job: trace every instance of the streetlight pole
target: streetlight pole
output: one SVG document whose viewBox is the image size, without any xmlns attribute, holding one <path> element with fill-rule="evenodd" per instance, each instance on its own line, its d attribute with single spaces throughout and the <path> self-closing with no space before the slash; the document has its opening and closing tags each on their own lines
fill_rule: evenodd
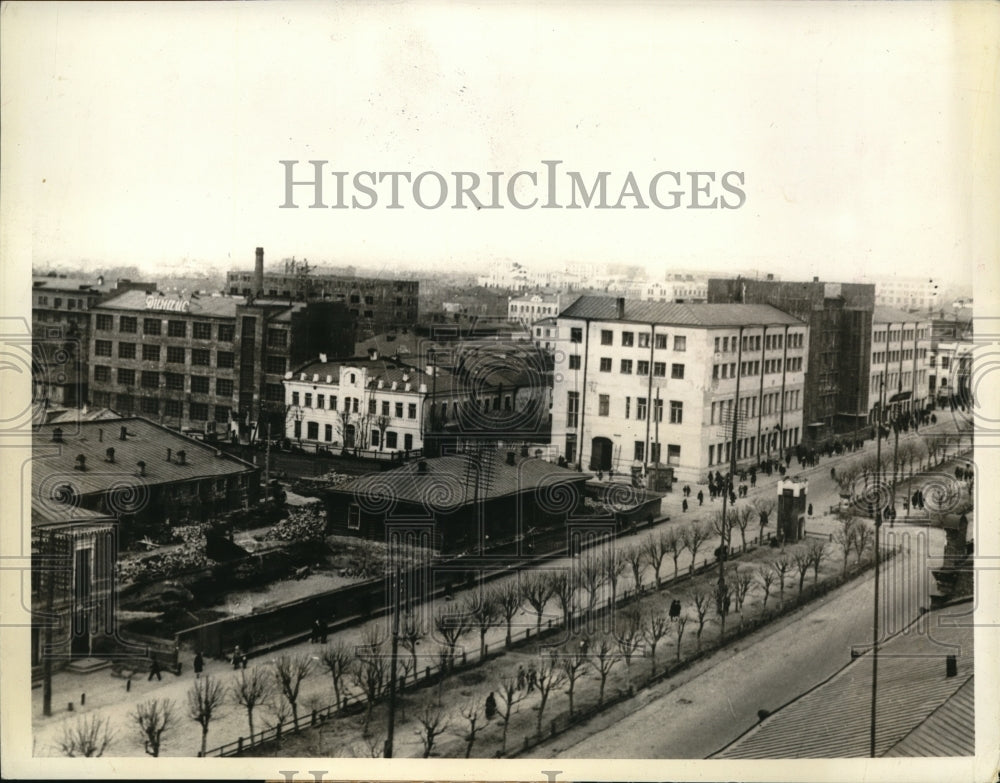
<svg viewBox="0 0 1000 783">
<path fill-rule="evenodd" d="M 880 397 L 876 427 L 877 438 L 876 459 L 876 499 L 874 516 L 875 530 L 874 553 L 875 560 L 873 627 L 872 668 L 872 684 L 870 728 L 870 755 L 873 759 L 876 754 L 877 687 L 878 664 L 880 577 L 880 530 L 882 522 L 882 509 L 878 497 L 881 481 L 881 447 L 882 425 L 885 401 L 885 381 L 883 372 L 880 382 Z"/>
<path fill-rule="evenodd" d="M 391 647 L 390 682 L 388 720 L 387 731 L 384 749 L 384 758 L 393 758 L 394 729 L 396 705 L 396 681 L 399 629 L 400 594 L 401 586 L 401 570 L 397 564 L 392 582 L 393 600 L 392 642 Z"/>
</svg>

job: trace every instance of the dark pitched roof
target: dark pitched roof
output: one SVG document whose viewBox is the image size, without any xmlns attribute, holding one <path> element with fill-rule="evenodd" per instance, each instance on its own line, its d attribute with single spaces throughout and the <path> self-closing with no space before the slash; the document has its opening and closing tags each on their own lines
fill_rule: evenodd
<svg viewBox="0 0 1000 783">
<path fill-rule="evenodd" d="M 79 496 L 101 493 L 116 486 L 137 484 L 150 485 L 240 474 L 255 469 L 251 464 L 226 454 L 203 442 L 189 438 L 146 419 L 133 417 L 109 421 L 80 422 L 62 426 L 62 442 L 53 442 L 53 434 L 58 425 L 44 425 L 36 429 L 33 441 L 32 482 L 33 503 L 51 504 L 56 488 L 62 484 L 69 484 Z M 86 470 L 80 471 L 75 468 L 79 454 L 85 456 Z M 137 464 L 140 460 L 146 463 L 146 476 L 138 477 Z M 179 464 L 175 455 L 180 449 L 186 452 L 185 464 Z M 115 448 L 114 463 L 106 462 L 107 448 Z M 120 440 L 121 427 L 127 427 L 127 439 Z M 167 448 L 172 450 L 171 462 L 166 461 Z"/>
<path fill-rule="evenodd" d="M 757 304 L 662 303 L 625 299 L 623 322 L 702 327 L 773 325 L 803 325 L 803 321 L 770 305 Z M 610 297 L 585 295 L 580 297 L 561 312 L 559 317 L 612 321 L 618 320 L 616 298 Z"/>
<path fill-rule="evenodd" d="M 69 524 L 105 523 L 114 524 L 116 520 L 109 514 L 90 510 L 55 501 L 41 503 L 33 503 L 31 522 L 33 528 L 38 528 L 52 526 L 63 526 Z"/>
<path fill-rule="evenodd" d="M 340 487 L 336 491 L 354 495 L 378 506 L 387 499 L 411 503 L 423 504 L 443 510 L 456 508 L 473 501 L 476 493 L 475 480 L 465 481 L 477 471 L 474 457 L 463 453 L 408 463 L 398 468 L 362 477 Z M 516 457 L 514 466 L 506 463 L 506 452 L 484 452 L 485 466 L 482 470 L 483 479 L 478 490 L 478 498 L 489 500 L 525 491 L 545 492 L 555 486 L 590 479 L 590 475 L 563 468 L 538 458 Z M 426 465 L 426 473 L 419 472 L 421 462 Z"/>
<path fill-rule="evenodd" d="M 959 689 L 924 721 L 883 755 L 887 757 L 930 757 L 975 756 L 975 742 L 974 677 L 969 677 Z"/>
<path fill-rule="evenodd" d="M 974 670 L 972 623 L 962 625 L 967 606 L 961 605 L 930 612 L 880 646 L 878 689 L 878 725 L 876 755 L 885 755 L 915 728 L 923 723 L 972 677 Z M 870 751 L 870 717 L 872 666 L 870 653 L 858 658 L 821 685 L 809 691 L 773 714 L 712 757 L 721 758 L 827 758 L 868 756 Z M 957 655 L 957 676 L 946 677 L 946 654 Z M 918 623 L 927 623 L 927 632 L 921 633 L 914 626 Z M 943 755 L 960 755 L 961 747 L 955 747 Z M 973 727 L 970 723 L 965 730 L 971 734 Z"/>
</svg>

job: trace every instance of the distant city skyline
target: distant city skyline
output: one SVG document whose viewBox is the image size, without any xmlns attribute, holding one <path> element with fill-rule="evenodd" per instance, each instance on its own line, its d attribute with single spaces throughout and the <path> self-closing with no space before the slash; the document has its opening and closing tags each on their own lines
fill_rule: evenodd
<svg viewBox="0 0 1000 783">
<path fill-rule="evenodd" d="M 859 275 L 941 275 L 971 285 L 974 265 L 989 262 L 964 211 L 976 182 L 971 108 L 957 100 L 964 65 L 948 39 L 951 10 L 934 4 L 727 4 L 725 14 L 677 3 L 658 6 L 547 8 L 394 7 L 392 26 L 374 6 L 258 4 L 103 6 L 99 15 L 76 5 L 14 4 L 4 13 L 24 34 L 5 38 L 5 58 L 33 75 L 5 90 L 7 150 L 4 167 L 24 206 L 20 261 L 29 265 L 137 266 L 141 269 L 238 268 L 252 263 L 254 246 L 265 246 L 270 261 L 292 255 L 326 265 L 354 265 L 367 271 L 482 267 L 509 259 L 554 267 L 569 261 L 661 267 L 674 262 L 715 275 L 748 268 L 781 276 L 853 280 Z M 684 201 L 679 209 L 638 209 L 630 197 L 622 209 L 516 209 L 423 209 L 407 193 L 398 211 L 381 201 L 375 209 L 309 209 L 306 187 L 297 192 L 298 209 L 284 209 L 284 161 L 328 160 L 327 169 L 348 172 L 493 172 L 544 171 L 544 161 L 557 160 L 591 184 L 608 171 L 609 202 L 615 202 L 629 173 L 644 191 L 659 171 L 680 171 Z M 740 172 L 745 201 L 723 209 L 691 209 L 693 187 L 684 172 Z"/>
</svg>

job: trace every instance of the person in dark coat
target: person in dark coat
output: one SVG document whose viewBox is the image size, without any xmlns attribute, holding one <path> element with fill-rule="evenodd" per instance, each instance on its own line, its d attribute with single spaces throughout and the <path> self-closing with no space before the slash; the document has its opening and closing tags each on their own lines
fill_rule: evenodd
<svg viewBox="0 0 1000 783">
<path fill-rule="evenodd" d="M 321 618 L 317 620 L 317 632 L 319 637 L 318 641 L 326 645 L 328 638 L 328 629 L 326 621 Z"/>
<path fill-rule="evenodd" d="M 497 714 L 497 704 L 493 692 L 490 692 L 485 701 L 485 719 L 490 720 Z"/>
<path fill-rule="evenodd" d="M 699 504 L 699 506 L 703 505 L 704 496 L 704 492 L 701 490 L 698 491 L 697 497 Z"/>
<path fill-rule="evenodd" d="M 204 666 L 204 660 L 201 650 L 195 654 L 193 663 L 193 667 L 196 677 L 196 679 L 200 679 L 200 675 L 203 670 Z"/>
<path fill-rule="evenodd" d="M 151 659 L 150 673 L 147 681 L 151 681 L 154 676 L 160 681 L 162 681 L 161 668 L 160 664 L 157 658 L 154 655 Z"/>
<path fill-rule="evenodd" d="M 234 670 L 237 670 L 239 667 L 242 654 L 239 645 L 235 645 L 234 652 L 232 658 L 232 666 Z"/>
<path fill-rule="evenodd" d="M 682 500 L 682 510 L 683 512 L 687 512 L 688 508 L 688 502 L 686 498 Z"/>
</svg>

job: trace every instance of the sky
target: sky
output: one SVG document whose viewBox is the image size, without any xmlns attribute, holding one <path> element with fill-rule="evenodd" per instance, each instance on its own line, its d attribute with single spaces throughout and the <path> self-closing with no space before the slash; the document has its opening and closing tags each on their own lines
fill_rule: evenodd
<svg viewBox="0 0 1000 783">
<path fill-rule="evenodd" d="M 759 3 L 509 4 L 292 4 L 17 4 L 4 7 L 3 75 L 6 183 L 20 185 L 20 259 L 37 267 L 135 265 L 148 271 L 252 266 L 255 246 L 264 246 L 268 262 L 291 256 L 322 264 L 354 264 L 360 269 L 476 269 L 508 259 L 542 269 L 577 262 L 642 264 L 650 269 L 761 269 L 787 278 L 948 277 L 951 284 L 970 284 L 978 253 L 968 207 L 975 186 L 979 72 L 969 68 L 954 12 L 943 4 Z M 402 209 L 389 209 L 388 182 L 379 185 L 375 208 L 310 209 L 310 188 L 295 189 L 299 209 L 284 209 L 284 160 L 296 160 L 295 176 L 310 176 L 308 160 L 326 160 L 325 171 L 345 171 L 349 204 L 355 171 L 454 172 L 545 172 L 544 160 L 557 160 L 589 185 L 605 170 L 612 204 L 631 171 L 642 191 L 659 171 L 714 171 L 716 181 L 707 197 L 736 198 L 718 186 L 724 172 L 741 172 L 742 205 L 735 209 L 690 209 L 690 185 L 681 208 L 615 209 L 451 209 L 422 209 L 402 182 Z M 545 195 L 545 186 L 518 190 L 524 199 Z M 559 197 L 568 202 L 569 176 L 561 174 Z M 324 186 L 328 202 L 336 189 L 332 174 Z M 433 179 L 424 183 L 431 203 L 437 190 Z"/>
</svg>

